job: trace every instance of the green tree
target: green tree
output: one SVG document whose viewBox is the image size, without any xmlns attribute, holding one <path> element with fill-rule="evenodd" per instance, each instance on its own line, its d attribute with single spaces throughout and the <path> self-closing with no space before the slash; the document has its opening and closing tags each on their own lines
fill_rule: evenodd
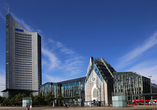
<svg viewBox="0 0 157 110">
<path fill-rule="evenodd" d="M 22 98 L 27 96 L 26 95 L 26 94 L 23 93 L 22 96 Z"/>
<path fill-rule="evenodd" d="M 5 105 L 6 107 L 7 100 L 8 99 L 4 98 L 3 102 Z"/>
<path fill-rule="evenodd" d="M 35 96 L 34 101 L 36 101 L 38 104 L 39 106 L 42 102 L 43 104 L 44 98 L 40 92 L 39 94 Z"/>
<path fill-rule="evenodd" d="M 10 94 L 7 99 L 7 103 L 11 103 L 12 96 Z"/>
<path fill-rule="evenodd" d="M 32 104 L 34 102 L 34 98 L 35 98 L 33 94 L 32 93 L 28 96 L 32 98 Z"/>
<path fill-rule="evenodd" d="M 16 96 L 12 97 L 14 98 L 11 98 L 10 102 L 14 105 L 16 102 Z"/>
<path fill-rule="evenodd" d="M 11 103 L 16 104 L 19 102 L 16 100 L 18 95 L 19 94 L 15 95 L 13 98 L 15 99 L 11 100 Z M 14 101 L 14 102 L 13 103 L 13 101 Z"/>
<path fill-rule="evenodd" d="M 51 102 L 54 101 L 54 96 L 53 98 L 52 92 L 49 92 L 45 97 L 45 101 L 49 102 L 48 103 L 49 106 Z"/>
<path fill-rule="evenodd" d="M 55 98 L 59 101 L 59 105 L 60 107 L 60 102 L 63 100 L 65 100 L 63 96 L 59 93 L 57 98 Z"/>
<path fill-rule="evenodd" d="M 22 94 L 20 92 L 16 97 L 15 102 L 18 102 L 16 103 L 22 104 Z"/>
<path fill-rule="evenodd" d="M 5 98 L 0 96 L 0 103 L 3 103 L 3 101 Z"/>
</svg>

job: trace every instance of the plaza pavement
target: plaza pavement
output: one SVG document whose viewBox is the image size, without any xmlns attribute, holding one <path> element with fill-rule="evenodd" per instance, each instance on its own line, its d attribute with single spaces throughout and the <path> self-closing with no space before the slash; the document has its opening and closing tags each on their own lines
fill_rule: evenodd
<svg viewBox="0 0 157 110">
<path fill-rule="evenodd" d="M 140 106 L 128 106 L 123 108 L 119 108 L 107 107 L 71 107 L 67 108 L 61 107 L 34 107 L 31 109 L 29 110 L 67 110 L 65 109 L 70 110 L 157 110 L 157 105 L 152 105 L 154 106 L 150 105 L 144 105 L 146 106 L 142 105 L 138 105 Z M 0 107 L 0 110 L 26 110 L 26 108 L 20 107 Z"/>
</svg>

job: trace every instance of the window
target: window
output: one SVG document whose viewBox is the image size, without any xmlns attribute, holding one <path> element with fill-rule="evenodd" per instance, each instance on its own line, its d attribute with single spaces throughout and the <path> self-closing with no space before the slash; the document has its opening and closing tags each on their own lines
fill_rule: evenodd
<svg viewBox="0 0 157 110">
<path fill-rule="evenodd" d="M 97 90 L 96 87 L 93 91 L 93 98 L 97 98 L 98 92 L 97 94 Z"/>
</svg>

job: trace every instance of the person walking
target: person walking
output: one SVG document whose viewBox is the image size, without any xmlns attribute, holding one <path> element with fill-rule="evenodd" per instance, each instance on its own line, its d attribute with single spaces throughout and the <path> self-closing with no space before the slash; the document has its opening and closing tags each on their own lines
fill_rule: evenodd
<svg viewBox="0 0 157 110">
<path fill-rule="evenodd" d="M 29 110 L 29 105 L 27 104 L 26 106 L 26 110 Z"/>
<path fill-rule="evenodd" d="M 67 102 L 67 107 L 68 109 L 69 105 Z"/>
<path fill-rule="evenodd" d="M 65 102 L 65 109 L 67 105 L 66 104 Z"/>
</svg>

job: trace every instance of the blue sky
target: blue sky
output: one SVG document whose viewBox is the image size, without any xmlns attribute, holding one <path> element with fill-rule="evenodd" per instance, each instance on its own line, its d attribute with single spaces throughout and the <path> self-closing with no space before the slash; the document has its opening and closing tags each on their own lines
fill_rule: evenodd
<svg viewBox="0 0 157 110">
<path fill-rule="evenodd" d="M 152 82 L 157 84 L 157 73 L 156 75 L 157 67 L 157 13 L 157 1 L 155 0 L 43 0 L 0 0 L 0 34 L 1 38 L 0 43 L 1 44 L 0 49 L 0 91 L 5 89 L 5 17 L 8 12 L 8 6 L 10 6 L 10 13 L 14 18 L 21 26 L 27 30 L 32 32 L 37 31 L 42 37 L 42 83 L 49 82 L 56 82 L 79 77 L 82 77 L 86 75 L 86 73 L 90 57 L 98 58 L 102 57 L 115 68 L 116 71 L 131 71 L 136 72 L 147 77 L 147 76 L 152 75 Z"/>
</svg>

